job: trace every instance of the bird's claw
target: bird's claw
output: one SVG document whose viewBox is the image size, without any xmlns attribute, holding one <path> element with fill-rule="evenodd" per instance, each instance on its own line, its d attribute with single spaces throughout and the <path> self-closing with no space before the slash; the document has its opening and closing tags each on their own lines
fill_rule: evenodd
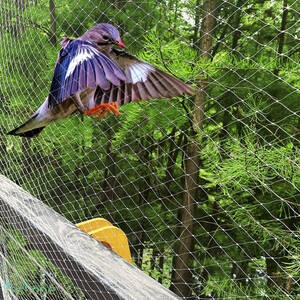
<svg viewBox="0 0 300 300">
<path fill-rule="evenodd" d="M 107 103 L 101 104 L 89 110 L 85 111 L 84 115 L 89 115 L 93 116 L 98 115 L 98 118 L 102 118 L 106 116 L 108 113 L 108 112 L 112 114 L 119 115 L 120 113 L 118 109 L 118 105 L 117 102 L 110 102 L 112 103 Z"/>
</svg>

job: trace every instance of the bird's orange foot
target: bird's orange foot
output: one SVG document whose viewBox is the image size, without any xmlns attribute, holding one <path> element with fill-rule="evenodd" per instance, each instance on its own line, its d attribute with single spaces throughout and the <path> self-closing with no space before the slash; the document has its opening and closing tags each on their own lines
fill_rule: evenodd
<svg viewBox="0 0 300 300">
<path fill-rule="evenodd" d="M 108 113 L 108 112 L 112 114 L 119 115 L 120 113 L 118 109 L 118 105 L 117 102 L 113 102 L 109 103 L 101 104 L 89 110 L 85 111 L 84 115 L 89 115 L 93 116 L 98 115 L 98 118 L 102 118 L 106 116 Z"/>
</svg>

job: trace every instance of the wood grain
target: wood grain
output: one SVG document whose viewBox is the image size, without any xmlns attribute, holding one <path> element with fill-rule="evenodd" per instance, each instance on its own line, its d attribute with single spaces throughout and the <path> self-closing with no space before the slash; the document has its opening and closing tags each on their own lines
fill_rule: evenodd
<svg viewBox="0 0 300 300">
<path fill-rule="evenodd" d="M 85 295 L 86 299 L 134 299 L 138 300 L 147 299 L 179 299 L 176 295 L 148 276 L 140 270 L 123 259 L 105 247 L 100 243 L 82 231 L 73 224 L 4 176 L 0 175 L 0 221 L 2 225 L 8 224 L 19 230 L 29 241 L 63 272 L 76 286 L 80 288 Z"/>
</svg>

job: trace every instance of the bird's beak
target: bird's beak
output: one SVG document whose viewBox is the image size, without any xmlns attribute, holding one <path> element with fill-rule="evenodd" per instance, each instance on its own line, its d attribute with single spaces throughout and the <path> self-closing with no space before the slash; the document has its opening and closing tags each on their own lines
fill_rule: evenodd
<svg viewBox="0 0 300 300">
<path fill-rule="evenodd" d="M 115 44 L 125 49 L 127 49 L 127 48 L 123 42 L 122 42 L 120 38 L 119 39 L 115 41 Z"/>
</svg>

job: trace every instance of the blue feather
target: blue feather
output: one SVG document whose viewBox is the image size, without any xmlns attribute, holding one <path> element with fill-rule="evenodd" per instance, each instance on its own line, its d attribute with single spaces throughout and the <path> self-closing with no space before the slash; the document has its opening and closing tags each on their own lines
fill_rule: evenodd
<svg viewBox="0 0 300 300">
<path fill-rule="evenodd" d="M 110 85 L 109 82 L 115 85 L 119 85 L 121 80 L 126 80 L 125 76 L 122 71 L 112 60 L 97 49 L 97 44 L 88 41 L 74 40 L 66 46 L 66 48 L 61 50 L 59 56 L 54 72 L 52 82 L 50 87 L 48 107 L 52 107 L 58 103 L 63 101 L 75 93 L 85 90 L 87 87 L 94 88 L 98 85 L 101 89 L 109 89 Z"/>
</svg>

